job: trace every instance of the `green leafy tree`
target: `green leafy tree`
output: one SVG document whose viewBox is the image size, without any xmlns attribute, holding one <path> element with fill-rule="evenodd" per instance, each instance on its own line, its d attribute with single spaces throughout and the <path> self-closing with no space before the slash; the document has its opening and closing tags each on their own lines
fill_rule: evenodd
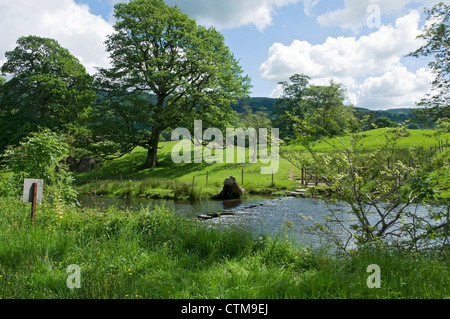
<svg viewBox="0 0 450 319">
<path fill-rule="evenodd" d="M 0 137 L 0 149 L 4 149 L 8 145 L 16 145 L 23 138 L 40 127 L 46 127 L 56 131 L 67 131 L 85 123 L 88 118 L 88 112 L 96 94 L 92 89 L 93 79 L 86 71 L 82 64 L 55 40 L 35 36 L 19 37 L 15 50 L 4 53 L 7 60 L 1 69 L 1 73 L 10 75 L 11 79 L 0 87 L 0 123 L 2 130 Z"/>
<path fill-rule="evenodd" d="M 245 112 L 242 115 L 243 127 L 247 129 L 255 129 L 256 134 L 258 134 L 260 130 L 265 128 L 269 129 L 271 125 L 271 121 L 267 115 L 266 110 L 263 106 L 257 111 L 253 111 L 252 107 L 245 105 L 243 108 Z M 251 160 L 255 163 L 257 154 L 258 135 L 251 135 L 250 137 L 253 147 L 251 155 Z"/>
<path fill-rule="evenodd" d="M 60 196 L 66 201 L 70 202 L 76 199 L 76 192 L 72 186 L 73 178 L 71 173 L 63 166 L 59 163 L 68 155 L 69 146 L 66 142 L 66 138 L 62 135 L 46 128 L 32 133 L 21 141 L 19 146 L 9 146 L 6 151 L 7 157 L 5 161 L 7 169 L 13 172 L 16 185 L 18 190 L 23 182 L 23 178 L 44 179 L 52 196 Z"/>
<path fill-rule="evenodd" d="M 280 138 L 294 138 L 296 134 L 296 130 L 300 129 L 312 136 L 318 137 L 323 135 L 327 135 L 331 136 L 342 133 L 355 125 L 357 120 L 354 115 L 353 107 L 344 104 L 346 91 L 342 85 L 331 81 L 330 85 L 326 86 L 315 86 L 309 84 L 310 77 L 303 74 L 296 74 L 290 77 L 290 82 L 279 82 L 283 89 L 283 94 L 276 103 L 272 114 L 275 118 L 273 122 L 276 127 L 280 128 Z"/>
<path fill-rule="evenodd" d="M 332 81 L 329 86 L 312 86 L 307 89 L 305 93 L 305 100 L 309 111 L 305 116 L 305 121 L 311 129 L 311 134 L 317 137 L 322 136 L 332 136 L 344 133 L 347 130 L 351 130 L 356 124 L 356 118 L 355 118 L 352 106 L 344 105 L 346 91 L 342 85 Z"/>
<path fill-rule="evenodd" d="M 373 124 L 378 128 L 391 128 L 396 126 L 396 123 L 393 122 L 389 119 L 385 117 L 378 117 L 374 122 Z"/>
<path fill-rule="evenodd" d="M 291 116 L 301 120 L 305 120 L 305 115 L 308 110 L 308 105 L 305 103 L 304 98 L 311 78 L 303 74 L 296 74 L 290 77 L 289 82 L 279 82 L 284 92 L 276 102 L 272 113 L 274 126 L 280 129 L 280 138 L 292 138 L 295 136 L 293 127 L 295 123 Z"/>
<path fill-rule="evenodd" d="M 203 120 L 204 127 L 211 125 L 219 128 L 230 120 L 233 113 L 230 104 L 247 95 L 249 87 L 249 78 L 242 76 L 242 70 L 237 61 L 226 46 L 222 35 L 213 28 L 207 28 L 200 26 L 177 8 L 166 5 L 163 0 L 134 0 L 127 3 L 120 3 L 115 6 L 115 33 L 109 36 L 106 45 L 113 66 L 109 69 L 100 69 L 96 77 L 96 84 L 100 96 L 95 108 L 94 135 L 98 137 L 97 144 L 104 155 L 121 156 L 139 146 L 147 149 L 148 153 L 144 168 L 155 168 L 158 164 L 158 147 L 161 133 L 166 129 L 179 127 L 192 128 L 195 119 Z"/>
<path fill-rule="evenodd" d="M 444 117 L 450 117 L 450 4 L 442 2 L 437 4 L 430 9 L 426 9 L 426 13 L 428 17 L 428 21 L 424 28 L 424 32 L 418 38 L 427 43 L 414 52 L 410 53 L 409 56 L 420 57 L 422 56 L 434 58 L 428 65 L 435 75 L 432 85 L 433 92 L 425 97 L 420 101 L 419 105 L 428 108 L 421 112 L 416 112 L 420 119 L 432 118 L 435 120 Z"/>
</svg>

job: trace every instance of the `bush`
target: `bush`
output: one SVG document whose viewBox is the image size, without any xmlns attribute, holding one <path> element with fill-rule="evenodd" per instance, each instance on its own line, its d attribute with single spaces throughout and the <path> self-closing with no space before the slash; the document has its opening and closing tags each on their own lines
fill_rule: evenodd
<svg viewBox="0 0 450 319">
<path fill-rule="evenodd" d="M 6 164 L 8 168 L 13 174 L 15 182 L 18 188 L 22 183 L 24 178 L 44 179 L 49 191 L 46 192 L 51 200 L 62 200 L 66 202 L 75 201 L 77 194 L 72 186 L 73 178 L 70 172 L 60 164 L 61 160 L 68 155 L 69 146 L 65 141 L 64 136 L 53 132 L 48 129 L 42 129 L 38 132 L 32 133 L 20 143 L 18 147 L 9 146 L 6 152 L 7 156 Z"/>
</svg>

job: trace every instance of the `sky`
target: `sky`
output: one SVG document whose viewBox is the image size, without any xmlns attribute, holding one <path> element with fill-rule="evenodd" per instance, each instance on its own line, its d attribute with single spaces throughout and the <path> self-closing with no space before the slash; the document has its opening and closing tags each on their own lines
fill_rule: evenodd
<svg viewBox="0 0 450 319">
<path fill-rule="evenodd" d="M 305 74 L 311 77 L 311 84 L 326 85 L 332 80 L 344 85 L 347 90 L 347 102 L 356 106 L 376 110 L 383 110 L 395 108 L 415 108 L 417 102 L 428 93 L 433 76 L 428 68 L 428 60 L 421 58 L 405 57 L 409 53 L 416 50 L 423 44 L 416 37 L 421 34 L 427 19 L 423 10 L 443 0 L 230 0 L 164 0 L 168 4 L 177 6 L 200 24 L 209 27 L 214 27 L 224 35 L 227 46 L 240 62 L 245 74 L 251 76 L 253 88 L 250 96 L 278 98 L 283 92 L 278 82 L 287 81 L 293 74 Z M 0 66 L 6 61 L 4 53 L 14 49 L 18 37 L 32 35 L 53 38 L 80 60 L 90 74 L 95 74 L 97 67 L 108 67 L 109 59 L 104 44 L 106 37 L 114 32 L 114 4 L 125 0 L 0 0 Z"/>
</svg>

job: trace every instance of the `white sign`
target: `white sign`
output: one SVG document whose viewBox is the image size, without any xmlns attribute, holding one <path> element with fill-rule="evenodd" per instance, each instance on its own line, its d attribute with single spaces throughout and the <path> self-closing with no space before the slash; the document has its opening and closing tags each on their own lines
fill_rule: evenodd
<svg viewBox="0 0 450 319">
<path fill-rule="evenodd" d="M 33 184 L 37 182 L 37 197 L 36 195 L 37 202 L 42 203 L 43 194 L 43 190 L 44 180 L 42 179 L 24 179 L 23 198 L 23 202 L 25 203 L 32 202 L 33 198 Z"/>
</svg>

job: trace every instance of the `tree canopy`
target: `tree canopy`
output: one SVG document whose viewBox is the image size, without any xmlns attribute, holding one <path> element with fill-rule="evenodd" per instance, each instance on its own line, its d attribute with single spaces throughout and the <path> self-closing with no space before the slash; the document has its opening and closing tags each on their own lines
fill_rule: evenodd
<svg viewBox="0 0 450 319">
<path fill-rule="evenodd" d="M 431 117 L 435 120 L 442 117 L 450 117 L 450 4 L 446 4 L 443 2 L 437 4 L 430 9 L 426 9 L 428 20 L 419 39 L 425 40 L 425 44 L 417 50 L 408 55 L 416 57 L 424 56 L 435 58 L 428 64 L 435 76 L 432 85 L 433 92 L 425 97 L 420 101 L 419 105 L 428 107 L 425 113 L 426 117 Z"/>
<path fill-rule="evenodd" d="M 11 79 L 0 86 L 0 123 L 2 130 L 0 137 L 0 149 L 4 150 L 7 145 L 17 145 L 19 141 L 30 133 L 37 131 L 39 127 L 45 127 L 56 131 L 72 129 L 76 129 L 78 125 L 84 124 L 88 118 L 88 113 L 95 96 L 92 86 L 93 80 L 81 63 L 55 40 L 35 36 L 19 37 L 15 50 L 5 53 L 7 61 L 1 68 L 2 74 L 9 75 Z M 0 83 L 5 81 L 0 79 Z"/>
<path fill-rule="evenodd" d="M 353 106 L 349 106 L 344 104 L 346 91 L 342 85 L 332 81 L 328 86 L 309 85 L 310 77 L 303 74 L 296 74 L 290 77 L 290 82 L 279 82 L 283 89 L 283 94 L 277 102 L 272 115 L 275 116 L 274 125 L 280 127 L 281 138 L 293 138 L 295 131 L 299 129 L 309 136 L 322 136 L 326 135 L 331 136 L 342 133 L 347 129 L 350 129 L 355 124 L 356 119 L 353 113 Z"/>
<path fill-rule="evenodd" d="M 247 95 L 250 84 L 249 78 L 242 75 L 243 71 L 225 43 L 222 35 L 213 28 L 207 28 L 200 26 L 177 8 L 166 5 L 163 0 L 133 0 L 128 3 L 120 3 L 115 6 L 115 33 L 109 36 L 106 42 L 106 48 L 110 55 L 112 67 L 108 69 L 100 69 L 96 77 L 96 85 L 99 95 L 94 111 L 95 119 L 94 131 L 104 155 L 123 155 L 138 146 L 148 149 L 148 155 L 144 168 L 153 168 L 158 165 L 157 153 L 160 134 L 166 129 L 180 127 L 191 128 L 195 119 L 202 119 L 205 127 L 210 124 L 217 128 L 226 124 L 232 114 L 230 104 Z"/>
</svg>

